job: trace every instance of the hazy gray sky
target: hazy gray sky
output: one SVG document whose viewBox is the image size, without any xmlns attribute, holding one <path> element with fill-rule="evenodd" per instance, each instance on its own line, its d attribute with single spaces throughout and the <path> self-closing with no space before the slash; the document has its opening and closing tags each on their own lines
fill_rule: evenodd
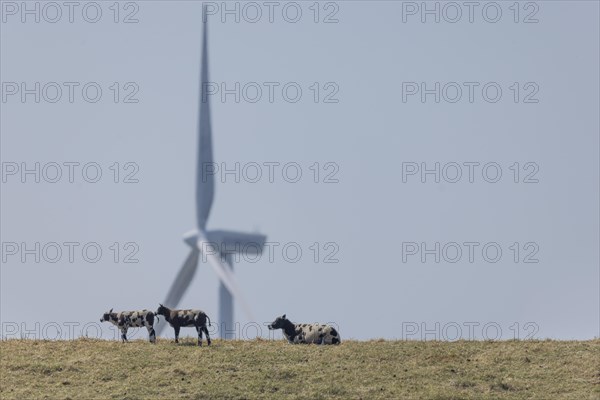
<svg viewBox="0 0 600 400">
<path fill-rule="evenodd" d="M 497 337 L 527 337 L 579 339 L 599 337 L 599 5 L 594 1 L 491 2 L 426 3 L 440 15 L 423 13 L 422 2 L 341 1 L 323 2 L 225 3 L 240 15 L 223 13 L 223 2 L 211 3 L 209 22 L 210 77 L 220 91 L 211 98 L 214 154 L 220 170 L 239 168 L 239 183 L 234 173 L 217 176 L 216 197 L 207 227 L 266 233 L 274 251 L 254 263 L 247 257 L 236 264 L 236 275 L 260 325 L 284 313 L 295 322 L 337 322 L 343 338 L 412 338 Z M 1 50 L 1 228 L 2 254 L 0 307 L 3 337 L 54 337 L 57 325 L 65 338 L 71 325 L 77 337 L 87 322 L 90 336 L 113 337 L 108 325 L 96 333 L 102 311 L 157 308 L 189 251 L 181 236 L 195 227 L 194 194 L 202 7 L 199 1 L 138 1 L 120 5 L 117 16 L 114 2 L 76 2 L 72 8 L 30 1 L 25 4 L 40 15 L 23 13 L 22 2 L 2 1 Z M 202 264 L 180 307 L 201 308 L 216 320 L 218 279 L 207 265 Z M 23 169 L 33 170 L 39 162 L 39 184 L 34 173 L 22 175 Z M 439 184 L 434 172 L 421 176 L 422 169 L 434 170 L 439 162 Z M 243 325 L 247 320 L 236 306 L 236 319 Z M 99 260 L 93 263 L 97 247 L 103 252 Z M 255 329 L 239 335 L 254 338 Z M 263 96 L 253 103 L 259 86 Z"/>
</svg>

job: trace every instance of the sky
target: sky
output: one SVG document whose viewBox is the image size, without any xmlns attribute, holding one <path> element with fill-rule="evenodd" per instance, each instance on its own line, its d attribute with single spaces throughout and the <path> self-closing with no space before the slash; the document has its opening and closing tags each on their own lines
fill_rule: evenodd
<svg viewBox="0 0 600 400">
<path fill-rule="evenodd" d="M 235 265 L 236 277 L 256 317 L 250 322 L 237 303 L 235 338 L 274 337 L 265 326 L 283 313 L 294 322 L 328 322 L 337 326 L 343 339 L 589 339 L 600 336 L 599 209 L 599 4 L 593 1 L 475 2 L 473 7 L 458 3 L 369 1 L 241 3 L 207 2 L 211 111 L 217 190 L 207 228 L 266 233 L 270 251 L 259 258 L 242 253 Z M 1 1 L 0 37 L 1 228 L 0 317 L 3 338 L 71 339 L 81 336 L 117 339 L 115 330 L 98 320 L 106 310 L 157 309 L 189 252 L 182 235 L 195 228 L 195 188 L 200 55 L 203 19 L 201 1 L 77 2 L 71 7 L 58 3 Z M 204 309 L 214 322 L 218 314 L 218 279 L 206 263 L 201 264 L 179 307 Z M 145 339 L 146 332 L 135 332 L 132 337 Z"/>
</svg>

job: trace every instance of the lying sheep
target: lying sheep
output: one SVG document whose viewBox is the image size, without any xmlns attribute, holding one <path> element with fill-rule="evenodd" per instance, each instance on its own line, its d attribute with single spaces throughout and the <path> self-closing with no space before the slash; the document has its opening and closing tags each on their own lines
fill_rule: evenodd
<svg viewBox="0 0 600 400">
<path fill-rule="evenodd" d="M 284 337 L 290 342 L 288 343 L 296 344 L 301 343 L 305 344 L 309 343 L 320 344 L 340 344 L 341 340 L 339 334 L 336 329 L 329 325 L 319 324 L 295 324 L 288 320 L 285 314 L 284 315 L 275 319 L 268 327 L 271 330 L 282 329 Z"/>
</svg>

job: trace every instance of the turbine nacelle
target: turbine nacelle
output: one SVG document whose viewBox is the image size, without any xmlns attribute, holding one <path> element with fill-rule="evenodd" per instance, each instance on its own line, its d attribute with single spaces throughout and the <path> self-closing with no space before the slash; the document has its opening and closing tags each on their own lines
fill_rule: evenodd
<svg viewBox="0 0 600 400">
<path fill-rule="evenodd" d="M 209 251 L 215 254 L 226 254 L 241 253 L 254 256 L 262 254 L 263 249 L 266 241 L 266 235 L 254 233 L 247 233 L 223 230 L 214 230 L 205 232 L 205 237 L 204 249 L 200 248 L 200 252 Z M 197 248 L 201 233 L 197 230 L 192 230 L 183 235 L 183 240 L 192 248 Z"/>
</svg>

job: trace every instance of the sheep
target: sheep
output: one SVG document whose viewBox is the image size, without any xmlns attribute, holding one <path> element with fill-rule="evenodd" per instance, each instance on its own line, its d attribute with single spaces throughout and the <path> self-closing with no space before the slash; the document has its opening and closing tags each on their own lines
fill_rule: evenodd
<svg viewBox="0 0 600 400">
<path fill-rule="evenodd" d="M 175 334 L 175 343 L 178 343 L 178 339 L 180 330 L 180 327 L 188 327 L 193 326 L 196 328 L 198 335 L 198 346 L 202 346 L 202 332 L 206 333 L 207 343 L 210 347 L 211 341 L 208 330 L 206 326 L 206 321 L 211 326 L 210 318 L 202 310 L 172 310 L 161 304 L 160 304 L 155 314 L 164 316 L 166 321 L 174 328 Z"/>
<path fill-rule="evenodd" d="M 288 320 L 285 314 L 284 315 L 275 319 L 268 327 L 271 330 L 282 329 L 284 337 L 288 340 L 289 343 L 296 344 L 301 343 L 305 344 L 309 343 L 320 344 L 340 344 L 341 342 L 340 336 L 336 329 L 329 325 L 319 324 L 295 324 Z"/>
<path fill-rule="evenodd" d="M 126 335 L 129 327 L 146 327 L 149 334 L 149 340 L 152 344 L 156 342 L 156 334 L 154 328 L 154 317 L 158 323 L 158 316 L 156 316 L 154 312 L 148 310 L 113 312 L 112 307 L 108 312 L 104 313 L 99 322 L 110 322 L 116 326 L 121 330 L 122 335 L 121 336 L 123 344 L 128 341 Z"/>
</svg>

